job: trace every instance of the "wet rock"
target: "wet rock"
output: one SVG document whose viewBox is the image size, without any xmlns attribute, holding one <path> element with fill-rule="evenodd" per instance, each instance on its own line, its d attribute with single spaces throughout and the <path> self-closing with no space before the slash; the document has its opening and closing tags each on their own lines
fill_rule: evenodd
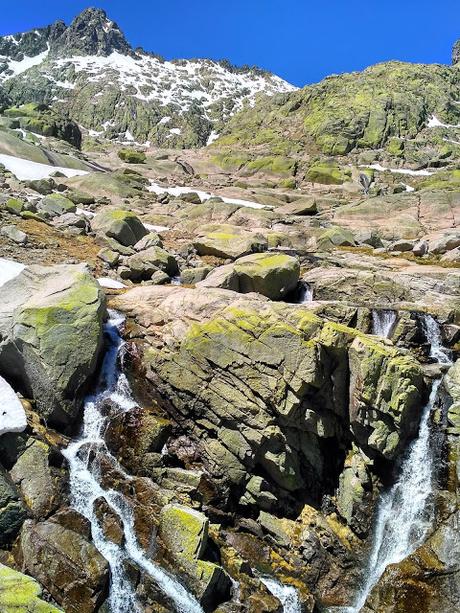
<svg viewBox="0 0 460 613">
<path fill-rule="evenodd" d="M 77 533 L 49 520 L 38 524 L 28 521 L 24 524 L 21 534 L 20 543 L 24 569 L 43 585 L 59 605 L 68 613 L 92 613 L 101 605 L 107 593 L 109 577 L 108 563 L 90 542 Z"/>
<path fill-rule="evenodd" d="M 13 542 L 27 516 L 27 512 L 21 499 L 18 491 L 5 470 L 0 466 L 0 546 Z"/>
<path fill-rule="evenodd" d="M 32 515 L 37 518 L 48 516 L 60 504 L 60 489 L 58 485 L 58 478 L 51 468 L 49 459 L 50 451 L 49 446 L 38 440 L 30 439 L 27 447 L 21 455 L 10 472 L 11 478 L 18 488 Z"/>
<path fill-rule="evenodd" d="M 168 505 L 162 509 L 160 517 L 159 535 L 167 549 L 170 556 L 183 567 L 193 583 L 194 590 L 196 594 L 206 611 L 214 610 L 216 605 L 228 599 L 230 595 L 231 581 L 224 569 L 213 562 L 202 560 L 207 546 L 209 523 L 205 515 L 190 508 L 179 505 Z"/>
</svg>

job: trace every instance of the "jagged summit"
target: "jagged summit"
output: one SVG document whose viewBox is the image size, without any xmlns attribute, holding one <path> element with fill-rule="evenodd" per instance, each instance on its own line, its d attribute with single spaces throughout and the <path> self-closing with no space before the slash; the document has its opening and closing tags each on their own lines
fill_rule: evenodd
<svg viewBox="0 0 460 613">
<path fill-rule="evenodd" d="M 50 41 L 50 54 L 67 56 L 78 55 L 85 55 L 108 56 L 115 51 L 124 54 L 130 54 L 132 49 L 118 25 L 108 17 L 104 10 L 95 8 L 88 8 L 78 15 L 69 26 L 64 29 L 59 36 Z"/>
<path fill-rule="evenodd" d="M 0 37 L 0 84 L 4 89 L 1 104 L 45 103 L 60 111 L 67 113 L 92 136 L 142 143 L 150 142 L 169 147 L 192 147 L 204 145 L 221 131 L 224 122 L 245 105 L 252 106 L 259 94 L 271 95 L 294 90 L 293 86 L 275 75 L 256 68 L 236 68 L 224 61 L 219 62 L 205 59 L 165 61 L 162 57 L 139 48 L 134 51 L 118 25 L 101 9 L 88 8 L 76 17 L 68 27 L 62 20 L 49 26 L 24 33 Z"/>
</svg>

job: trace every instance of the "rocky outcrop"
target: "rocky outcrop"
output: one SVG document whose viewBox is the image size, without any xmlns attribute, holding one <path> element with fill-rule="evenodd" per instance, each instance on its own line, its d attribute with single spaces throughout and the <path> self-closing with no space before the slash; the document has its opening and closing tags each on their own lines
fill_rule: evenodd
<svg viewBox="0 0 460 613">
<path fill-rule="evenodd" d="M 106 595 L 108 586 L 108 563 L 88 540 L 76 532 L 53 521 L 47 521 L 37 524 L 27 521 L 22 530 L 20 543 L 24 569 L 40 582 L 67 613 L 91 613 L 101 605 Z"/>
<path fill-rule="evenodd" d="M 296 288 L 299 280 L 300 270 L 300 265 L 297 258 L 285 254 L 263 253 L 256 253 L 238 259 L 231 265 L 219 267 L 207 275 L 206 279 L 198 284 L 199 288 L 220 287 L 224 289 L 231 289 L 240 293 L 257 293 L 273 300 L 280 300 Z"/>
<path fill-rule="evenodd" d="M 248 499 L 254 498 L 254 486 L 249 477 L 256 474 L 264 477 L 278 501 L 278 508 L 294 494 L 298 504 L 305 495 L 319 499 L 332 483 L 330 479 L 342 462 L 349 441 L 353 440 L 375 458 L 396 458 L 407 440 L 415 431 L 424 388 L 420 366 L 411 356 L 346 327 L 326 322 L 302 307 L 238 298 L 232 292 L 208 289 L 206 296 L 196 291 L 179 288 L 138 288 L 116 299 L 116 304 L 135 317 L 138 325 L 146 326 L 153 346 L 145 347 L 145 364 L 148 378 L 168 401 L 169 412 L 201 449 L 202 459 L 212 476 L 243 493 L 248 486 Z"/>
<path fill-rule="evenodd" d="M 61 427 L 68 427 L 78 414 L 85 391 L 96 368 L 102 344 L 102 323 L 105 313 L 105 306 L 101 289 L 85 267 L 80 265 L 49 267 L 31 266 L 20 275 L 3 286 L 0 304 L 0 371 L 27 396 L 35 399 L 38 412 L 51 423 Z"/>
<path fill-rule="evenodd" d="M 124 246 L 133 246 L 145 236 L 149 233 L 137 216 L 130 211 L 113 209 L 106 209 L 95 216 L 91 221 L 91 227 L 94 232 L 114 239 Z"/>
<path fill-rule="evenodd" d="M 42 593 L 42 588 L 35 580 L 4 565 L 0 565 L 0 610 L 4 613 L 63 613 L 59 609 L 41 599 Z"/>
<path fill-rule="evenodd" d="M 266 251 L 268 245 L 266 240 L 262 235 L 246 231 L 239 226 L 235 226 L 214 224 L 213 226 L 204 227 L 201 231 L 201 235 L 193 241 L 193 245 L 199 255 L 210 255 L 222 258 L 236 259 L 254 252 Z"/>
<path fill-rule="evenodd" d="M 170 556 L 185 569 L 195 587 L 195 591 L 205 610 L 210 611 L 214 610 L 217 604 L 228 599 L 231 587 L 231 581 L 228 575 L 221 567 L 214 563 L 203 559 L 208 539 L 209 522 L 205 515 L 193 509 L 178 505 L 170 505 L 163 508 L 160 517 L 159 534 Z"/>
<path fill-rule="evenodd" d="M 452 64 L 455 65 L 459 63 L 460 61 L 460 40 L 454 44 L 452 54 Z"/>
</svg>

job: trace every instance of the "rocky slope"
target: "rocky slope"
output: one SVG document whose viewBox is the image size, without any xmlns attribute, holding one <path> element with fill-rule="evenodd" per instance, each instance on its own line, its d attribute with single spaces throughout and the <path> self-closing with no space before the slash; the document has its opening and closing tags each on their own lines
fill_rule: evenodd
<svg viewBox="0 0 460 613">
<path fill-rule="evenodd" d="M 34 102 L 51 104 L 57 109 L 69 113 L 70 117 L 86 128 L 90 135 L 144 143 L 148 141 L 164 146 L 181 147 L 204 145 L 220 127 L 222 122 L 246 104 L 253 104 L 257 95 L 291 91 L 295 89 L 280 78 L 255 68 L 236 68 L 227 63 L 208 60 L 183 60 L 165 61 L 161 57 L 131 47 L 117 25 L 101 10 L 87 9 L 67 27 L 62 21 L 41 29 L 0 38 L 0 80 L 5 92 L 14 103 Z"/>
<path fill-rule="evenodd" d="M 460 196 L 457 148 L 443 139 L 456 140 L 457 67 L 410 67 L 392 62 L 262 102 L 234 117 L 227 134 L 205 149 L 146 148 L 92 136 L 73 119 L 23 93 L 16 105 L 6 99 L 0 120 L 0 610 L 73 613 L 118 612 L 314 613 L 346 607 L 371 613 L 450 613 L 456 609 L 460 587 L 458 560 L 460 349 Z M 67 56 L 95 66 L 116 54 L 127 62 L 147 62 L 146 56 L 129 48 L 120 30 L 99 11 L 88 11 L 68 28 L 63 24 L 3 41 L 2 53 L 15 63 L 47 51 L 46 61 L 3 83 L 10 93 Z M 369 583 L 379 528 L 407 544 L 396 557 L 384 547 L 377 552 L 385 564 Z M 394 510 L 386 527 L 378 524 L 383 501 L 390 499 Z M 400 496 L 408 476 L 420 477 L 413 496 Z M 427 441 L 414 465 L 407 464 L 414 441 Z"/>
</svg>

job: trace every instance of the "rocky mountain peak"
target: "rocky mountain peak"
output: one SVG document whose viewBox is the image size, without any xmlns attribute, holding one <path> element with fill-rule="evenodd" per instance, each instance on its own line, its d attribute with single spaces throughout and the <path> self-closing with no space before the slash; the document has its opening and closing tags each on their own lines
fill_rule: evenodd
<svg viewBox="0 0 460 613">
<path fill-rule="evenodd" d="M 452 64 L 454 65 L 460 63 L 460 40 L 457 40 L 455 44 L 454 44 L 452 56 Z"/>
<path fill-rule="evenodd" d="M 53 55 L 64 55 L 68 56 L 75 55 L 90 56 L 88 55 L 108 56 L 115 51 L 125 54 L 133 53 L 131 47 L 117 24 L 108 17 L 103 9 L 88 8 L 76 17 L 68 28 L 63 29 L 55 28 L 59 35 L 50 40 L 50 50 Z"/>
</svg>

